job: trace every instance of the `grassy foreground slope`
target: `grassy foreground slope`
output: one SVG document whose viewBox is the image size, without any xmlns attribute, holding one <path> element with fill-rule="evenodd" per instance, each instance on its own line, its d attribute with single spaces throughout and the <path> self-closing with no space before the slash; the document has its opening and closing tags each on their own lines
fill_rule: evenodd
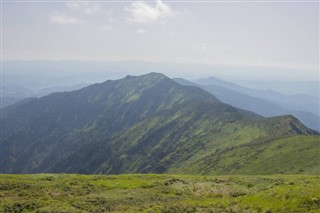
<svg viewBox="0 0 320 213">
<path fill-rule="evenodd" d="M 0 175 L 0 203 L 2 212 L 122 212 L 320 212 L 320 176 L 290 175 L 256 176 L 198 176 L 176 175 L 91 175 L 39 174 L 37 175 Z"/>
</svg>

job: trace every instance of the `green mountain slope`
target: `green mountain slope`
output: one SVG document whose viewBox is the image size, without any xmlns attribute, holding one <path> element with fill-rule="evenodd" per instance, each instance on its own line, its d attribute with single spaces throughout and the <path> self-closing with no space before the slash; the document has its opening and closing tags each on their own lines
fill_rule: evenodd
<svg viewBox="0 0 320 213">
<path fill-rule="evenodd" d="M 213 96 L 198 88 L 181 85 L 161 74 L 151 73 L 146 75 L 136 77 L 128 76 L 123 79 L 92 85 L 77 91 L 55 94 L 22 103 L 9 110 L 5 109 L 1 119 L 1 145 L 3 149 L 1 153 L 2 172 L 9 173 L 57 172 L 78 173 L 148 173 L 152 172 L 161 173 L 169 172 L 190 173 L 199 172 L 192 167 L 202 164 L 201 161 L 213 153 L 253 143 L 266 143 L 275 139 L 296 135 L 315 135 L 315 132 L 307 128 L 292 116 L 281 116 L 267 119 L 250 112 L 241 110 L 221 102 Z M 207 164 L 211 166 L 204 173 L 211 173 L 227 171 L 223 164 L 217 168 L 212 166 L 213 160 Z M 296 171 L 283 165 L 288 173 Z M 246 173 L 259 173 L 261 172 L 252 170 Z M 313 166 L 314 161 L 308 161 L 308 165 Z M 269 170 L 272 174 L 278 170 Z M 292 156 L 288 151 L 287 156 Z"/>
<path fill-rule="evenodd" d="M 175 81 L 183 85 L 192 86 L 198 87 L 203 89 L 216 97 L 223 102 L 239 108 L 254 112 L 260 115 L 268 117 L 273 116 L 285 115 L 289 114 L 293 115 L 299 119 L 302 123 L 308 127 L 320 132 L 320 117 L 310 111 L 306 110 L 300 110 L 298 111 L 285 106 L 281 105 L 273 100 L 264 99 L 264 95 L 260 95 L 260 93 L 268 93 L 256 90 L 257 95 L 256 96 L 248 94 L 242 87 L 237 87 L 237 85 L 221 81 L 217 79 L 211 78 L 201 81 L 206 85 L 202 85 L 191 82 L 181 78 L 176 78 Z M 295 102 L 304 102 L 304 98 L 303 95 L 294 96 Z M 288 99 L 281 96 L 277 99 L 283 99 Z M 314 100 L 312 104 L 308 105 L 317 105 Z M 271 91 L 268 97 L 273 95 Z"/>
<path fill-rule="evenodd" d="M 63 160 L 55 166 L 53 171 L 58 170 L 62 171 L 88 173 L 108 173 L 112 174 L 129 173 L 166 173 L 217 174 L 229 173 L 257 174 L 286 172 L 287 173 L 319 173 L 319 170 L 303 170 L 303 168 L 316 167 L 320 161 L 315 155 L 319 152 L 320 145 L 319 136 L 310 136 L 312 143 L 305 144 L 302 140 L 301 145 L 294 139 L 293 135 L 307 135 L 313 133 L 300 127 L 301 123 L 291 116 L 285 116 L 266 119 L 249 119 L 238 112 L 230 112 L 225 104 L 216 107 L 220 110 L 205 110 L 199 106 L 195 107 L 198 111 L 189 112 L 186 108 L 174 114 L 169 111 L 141 122 L 105 141 L 94 142 Z M 258 169 L 250 166 L 246 169 L 235 167 L 234 172 L 229 172 L 229 164 L 217 164 L 217 158 L 207 158 L 221 152 L 227 155 L 217 156 L 226 161 L 230 157 L 226 151 L 234 150 L 236 154 L 239 147 L 263 144 L 268 148 L 279 138 L 284 138 L 289 144 L 291 140 L 295 142 L 294 148 L 302 148 L 299 155 L 304 163 L 297 162 L 295 167 L 276 160 L 272 161 L 263 156 L 259 159 L 244 155 L 245 159 L 235 157 L 233 164 L 247 164 L 252 163 L 260 166 L 264 165 L 264 160 L 268 160 L 271 165 L 276 164 L 268 170 Z M 296 159 L 295 149 L 280 147 L 280 153 L 289 161 Z M 305 136 L 305 142 L 309 142 L 309 136 Z M 227 120 L 223 113 L 229 114 Z M 313 154 L 309 157 L 303 157 L 310 155 L 310 149 Z M 204 170 L 200 165 L 207 165 Z M 86 153 L 91 153 L 90 157 Z"/>
<path fill-rule="evenodd" d="M 126 128 L 139 121 L 149 117 L 184 101 L 201 99 L 207 102 L 219 102 L 216 98 L 200 89 L 188 88 L 181 86 L 165 76 L 157 73 L 150 73 L 150 74 L 137 77 L 128 76 L 124 79 L 113 81 L 107 81 L 101 84 L 95 84 L 80 90 L 71 92 L 57 93 L 24 103 L 17 106 L 13 106 L 8 109 L 4 109 L 1 119 L 1 129 L 2 133 L 1 142 L 3 149 L 1 158 L 3 163 L 2 171 L 21 172 L 42 171 L 50 167 L 52 163 L 57 161 L 62 157 L 93 141 L 109 137 L 114 133 Z"/>
<path fill-rule="evenodd" d="M 263 142 L 256 142 L 256 141 L 249 143 L 217 150 L 193 163 L 193 164 L 176 169 L 169 170 L 169 172 L 178 173 L 183 171 L 184 172 L 195 174 L 281 174 L 295 174 L 299 173 L 314 174 L 320 174 L 320 155 L 320 141 L 318 136 L 290 136 Z"/>
</svg>

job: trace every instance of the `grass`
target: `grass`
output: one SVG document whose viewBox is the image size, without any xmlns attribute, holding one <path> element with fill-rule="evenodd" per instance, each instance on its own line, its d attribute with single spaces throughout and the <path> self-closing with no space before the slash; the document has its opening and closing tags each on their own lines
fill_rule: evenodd
<svg viewBox="0 0 320 213">
<path fill-rule="evenodd" d="M 320 175 L 320 140 L 319 136 L 304 136 L 296 135 L 294 136 L 288 136 L 264 142 L 252 142 L 233 146 L 210 153 L 204 151 L 202 158 L 195 159 L 192 163 L 186 164 L 179 168 L 169 170 L 170 173 L 180 173 L 184 172 L 190 174 L 215 175 L 229 174 L 232 175 L 236 174 L 251 175 L 255 175 L 259 174 L 263 175 L 278 174 L 297 174 Z"/>
<path fill-rule="evenodd" d="M 95 175 L 37 174 L 35 175 L 0 175 L 0 198 L 1 212 L 266 212 L 320 212 L 320 176 L 294 175 L 243 176 L 202 176 L 180 175 L 157 175 L 153 174 L 143 175 L 137 174 L 131 175 Z"/>
</svg>

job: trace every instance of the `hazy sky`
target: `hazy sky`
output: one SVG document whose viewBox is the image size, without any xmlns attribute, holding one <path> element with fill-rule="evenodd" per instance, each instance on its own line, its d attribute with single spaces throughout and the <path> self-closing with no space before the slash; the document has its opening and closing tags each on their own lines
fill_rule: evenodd
<svg viewBox="0 0 320 213">
<path fill-rule="evenodd" d="M 70 60 L 138 60 L 164 62 L 194 63 L 282 67 L 302 70 L 311 78 L 318 76 L 319 52 L 319 3 L 315 1 L 286 2 L 264 1 L 245 2 L 227 1 L 126 1 L 56 1 L 28 2 L 2 1 L 2 48 L 4 60 L 35 60 L 39 59 Z"/>
</svg>

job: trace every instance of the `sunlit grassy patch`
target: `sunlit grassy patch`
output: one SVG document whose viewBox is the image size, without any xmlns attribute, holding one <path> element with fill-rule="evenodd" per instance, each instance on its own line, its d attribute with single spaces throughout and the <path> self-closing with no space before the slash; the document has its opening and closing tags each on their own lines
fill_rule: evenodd
<svg viewBox="0 0 320 213">
<path fill-rule="evenodd" d="M 39 174 L 35 175 L 1 175 L 0 188 L 1 212 L 320 212 L 320 176 L 295 175 L 241 176 L 204 176 L 182 175 L 157 175 L 153 174 L 147 175 L 136 174 L 124 175 L 82 175 L 50 174 Z"/>
</svg>

